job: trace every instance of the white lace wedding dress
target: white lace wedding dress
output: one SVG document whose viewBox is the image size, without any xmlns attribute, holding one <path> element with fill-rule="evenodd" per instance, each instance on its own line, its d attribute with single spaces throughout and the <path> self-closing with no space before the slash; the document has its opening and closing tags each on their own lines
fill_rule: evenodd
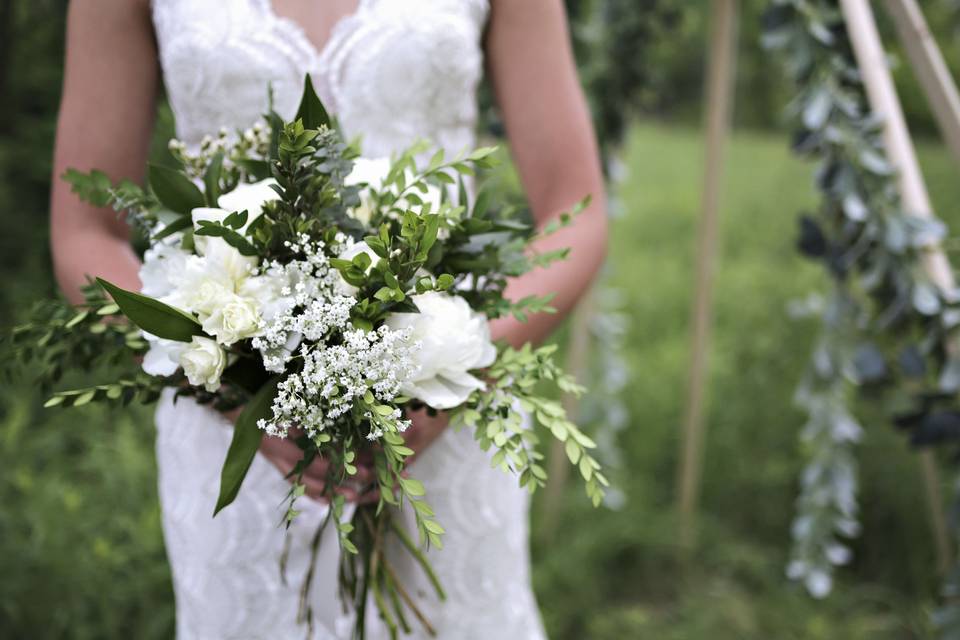
<svg viewBox="0 0 960 640">
<path fill-rule="evenodd" d="M 153 0 L 153 17 L 167 93 L 175 115 L 178 136 L 190 144 L 220 128 L 247 128 L 266 111 L 268 83 L 273 88 L 275 109 L 288 118 L 296 111 L 304 74 L 310 72 L 320 94 L 350 137 L 361 135 L 366 156 L 383 156 L 426 137 L 453 153 L 473 146 L 476 115 L 475 89 L 482 70 L 481 36 L 489 9 L 485 0 L 361 0 L 356 12 L 339 21 L 323 50 L 319 52 L 296 23 L 278 16 L 268 0 Z M 231 426 L 217 413 L 183 398 L 174 404 L 169 393 L 157 410 L 159 482 L 165 540 L 174 579 L 179 640 L 291 639 L 308 637 L 307 627 L 296 623 L 299 589 L 309 562 L 309 540 L 326 512 L 321 504 L 301 499 L 303 512 L 291 529 L 285 582 L 278 567 L 286 536 L 278 526 L 288 485 L 274 465 L 257 455 L 236 502 L 212 519 L 222 465 L 231 435 Z M 468 432 L 446 431 L 413 466 L 447 532 L 444 549 L 429 554 L 449 597 L 441 604 L 413 563 L 400 562 L 408 585 L 443 640 L 535 640 L 545 637 L 530 586 L 528 550 L 528 499 L 513 477 L 491 468 Z M 322 541 L 311 597 L 316 640 L 349 638 L 351 624 L 336 596 L 337 545 L 333 533 Z M 387 637 L 372 609 L 368 638 Z M 413 637 L 428 637 L 417 627 Z"/>
</svg>

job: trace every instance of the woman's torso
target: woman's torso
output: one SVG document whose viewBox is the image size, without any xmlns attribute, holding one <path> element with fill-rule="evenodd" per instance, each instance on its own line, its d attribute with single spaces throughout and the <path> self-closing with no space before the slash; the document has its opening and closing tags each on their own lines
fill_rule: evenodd
<svg viewBox="0 0 960 640">
<path fill-rule="evenodd" d="M 295 113 L 305 74 L 310 73 L 325 105 L 335 114 L 348 137 L 361 136 L 363 154 L 372 157 L 386 156 L 424 138 L 453 153 L 473 146 L 476 117 L 476 88 L 482 73 L 481 37 L 488 11 L 487 0 L 359 0 L 357 9 L 335 23 L 328 40 L 319 51 L 299 24 L 277 14 L 270 0 L 152 0 L 153 15 L 167 95 L 176 120 L 178 138 L 196 144 L 205 135 L 215 135 L 223 126 L 229 130 L 248 127 L 265 113 L 268 107 L 268 88 L 272 90 L 274 106 L 280 115 L 290 117 Z"/>
</svg>

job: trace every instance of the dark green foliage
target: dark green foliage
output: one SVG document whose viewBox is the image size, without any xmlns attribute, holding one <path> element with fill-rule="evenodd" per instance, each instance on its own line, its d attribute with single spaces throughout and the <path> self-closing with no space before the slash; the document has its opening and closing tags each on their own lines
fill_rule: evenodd
<svg viewBox="0 0 960 640">
<path fill-rule="evenodd" d="M 130 370 L 135 367 L 129 354 L 146 351 L 146 344 L 137 328 L 118 320 L 119 308 L 108 300 L 99 286 L 91 284 L 84 291 L 87 301 L 78 307 L 59 300 L 36 300 L 24 319 L 2 341 L 3 360 L 7 379 L 13 378 L 26 369 L 33 373 L 33 381 L 43 393 L 48 393 L 69 372 L 90 372 L 106 367 Z"/>
<path fill-rule="evenodd" d="M 203 335 L 199 322 L 194 318 L 186 313 L 153 299 L 135 292 L 125 290 L 98 277 L 97 282 L 109 293 L 124 316 L 144 331 L 165 339 L 188 343 L 194 335 Z"/>
<path fill-rule="evenodd" d="M 236 420 L 232 438 L 224 465 L 221 472 L 220 492 L 214 512 L 214 516 L 235 500 L 243 481 L 264 436 L 264 431 L 257 426 L 258 420 L 269 418 L 271 404 L 276 392 L 276 381 L 263 385 L 252 397 Z"/>
</svg>

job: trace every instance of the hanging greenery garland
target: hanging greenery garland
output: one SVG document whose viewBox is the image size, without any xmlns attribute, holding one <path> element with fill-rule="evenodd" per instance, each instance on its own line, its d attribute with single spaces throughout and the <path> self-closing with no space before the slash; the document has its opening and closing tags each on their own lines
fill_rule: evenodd
<svg viewBox="0 0 960 640">
<path fill-rule="evenodd" d="M 899 198 L 895 172 L 886 158 L 882 143 L 882 125 L 870 111 L 837 0 L 773 0 L 764 17 L 764 44 L 779 51 L 799 93 L 788 109 L 796 125 L 792 148 L 799 155 L 817 162 L 815 183 L 822 197 L 817 212 L 801 214 L 798 247 L 803 254 L 823 265 L 831 285 L 820 306 L 821 330 L 796 399 L 810 417 L 801 437 L 808 457 L 792 532 L 794 543 L 787 575 L 803 582 L 813 596 L 824 597 L 831 590 L 833 569 L 849 560 L 851 553 L 842 540 L 858 534 L 855 445 L 863 432 L 851 409 L 857 394 L 869 393 L 917 445 L 948 444 L 955 446 L 960 438 L 960 415 L 953 408 L 960 383 L 960 362 L 949 357 L 944 343 L 960 319 L 953 291 L 944 295 L 928 278 L 921 263 L 923 251 L 942 242 L 946 229 L 940 221 L 921 218 L 904 211 Z"/>
</svg>

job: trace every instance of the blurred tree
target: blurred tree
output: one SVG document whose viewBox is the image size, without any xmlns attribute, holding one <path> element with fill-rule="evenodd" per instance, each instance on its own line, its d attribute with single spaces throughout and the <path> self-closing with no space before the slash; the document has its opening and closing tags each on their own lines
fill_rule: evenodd
<svg viewBox="0 0 960 640">
<path fill-rule="evenodd" d="M 0 0 L 0 215 L 5 223 L 5 233 L 0 236 L 0 274 L 5 284 L 0 290 L 0 312 L 10 318 L 8 311 L 21 293 L 28 291 L 49 293 L 52 289 L 49 267 L 46 218 L 52 145 L 62 72 L 63 46 L 66 0 Z M 28 222 L 23 224 L 8 224 L 13 217 Z"/>
</svg>

